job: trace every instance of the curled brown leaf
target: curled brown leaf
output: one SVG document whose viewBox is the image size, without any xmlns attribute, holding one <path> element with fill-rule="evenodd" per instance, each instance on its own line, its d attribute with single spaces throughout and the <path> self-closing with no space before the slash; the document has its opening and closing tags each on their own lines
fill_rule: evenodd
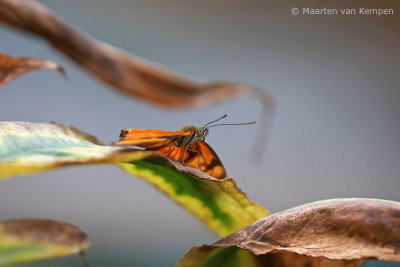
<svg viewBox="0 0 400 267">
<path fill-rule="evenodd" d="M 45 69 L 53 69 L 58 70 L 61 74 L 65 75 L 65 72 L 62 66 L 58 64 L 48 60 L 39 59 L 26 57 L 18 58 L 14 58 L 4 54 L 0 54 L 0 88 L 4 86 L 5 84 L 18 77 L 29 72 L 34 70 Z"/>
<path fill-rule="evenodd" d="M 256 94 L 258 99 L 265 105 L 273 106 L 273 100 L 266 91 L 244 84 L 233 82 L 219 82 L 203 83 L 183 77 L 158 65 L 154 64 L 90 37 L 61 21 L 42 5 L 34 1 L 12 0 L 0 0 L 0 21 L 14 27 L 28 31 L 44 38 L 55 48 L 62 52 L 91 73 L 104 82 L 124 93 L 161 106 L 178 108 L 201 106 L 216 103 L 233 98 L 250 94 Z"/>
</svg>

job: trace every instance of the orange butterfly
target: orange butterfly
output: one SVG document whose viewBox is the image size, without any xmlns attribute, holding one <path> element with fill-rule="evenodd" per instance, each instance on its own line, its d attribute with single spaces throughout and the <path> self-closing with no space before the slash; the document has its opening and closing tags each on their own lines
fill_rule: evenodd
<svg viewBox="0 0 400 267">
<path fill-rule="evenodd" d="M 158 152 L 168 157 L 182 162 L 191 167 L 198 169 L 211 176 L 218 179 L 226 178 L 226 172 L 221 161 L 213 149 L 204 141 L 210 127 L 225 125 L 232 125 L 253 124 L 256 122 L 229 124 L 221 124 L 209 125 L 228 116 L 225 113 L 225 115 L 200 127 L 190 126 L 185 126 L 179 129 L 175 132 L 171 132 L 157 129 L 125 129 L 120 132 L 120 140 L 113 143 L 116 145 L 121 145 L 138 146 L 150 150 Z"/>
</svg>

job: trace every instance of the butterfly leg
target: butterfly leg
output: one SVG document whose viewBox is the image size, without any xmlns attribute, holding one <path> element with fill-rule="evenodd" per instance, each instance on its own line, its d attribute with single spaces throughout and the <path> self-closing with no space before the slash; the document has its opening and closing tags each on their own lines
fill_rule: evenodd
<svg viewBox="0 0 400 267">
<path fill-rule="evenodd" d="M 169 157 L 173 150 L 173 147 L 171 147 L 168 153 L 169 154 L 164 154 L 168 157 Z"/>
<path fill-rule="evenodd" d="M 179 147 L 179 145 L 177 141 L 176 140 L 172 142 L 176 147 Z"/>
<path fill-rule="evenodd" d="M 201 171 L 205 173 L 207 170 L 207 168 L 203 170 L 201 165 L 200 164 L 200 156 L 199 154 L 197 158 L 198 160 L 198 166 Z"/>
<path fill-rule="evenodd" d="M 192 152 L 198 153 L 199 152 L 195 150 L 190 148 L 191 147 L 186 147 L 184 151 L 182 162 L 184 163 L 185 161 L 185 157 L 187 149 L 188 150 Z"/>
<path fill-rule="evenodd" d="M 205 172 L 205 170 L 203 170 L 200 164 L 200 154 L 198 154 L 197 158 L 198 164 L 198 166 L 201 171 Z M 192 152 L 198 153 L 200 152 L 199 151 L 194 149 L 188 148 L 186 149 Z"/>
<path fill-rule="evenodd" d="M 186 152 L 188 149 L 189 148 L 185 148 L 183 155 L 182 162 L 183 164 L 185 162 L 185 158 Z"/>
</svg>

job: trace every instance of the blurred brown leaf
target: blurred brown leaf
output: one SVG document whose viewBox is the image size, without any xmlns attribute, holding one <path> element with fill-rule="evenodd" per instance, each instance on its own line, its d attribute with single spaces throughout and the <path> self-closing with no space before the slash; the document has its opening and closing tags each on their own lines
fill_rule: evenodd
<svg viewBox="0 0 400 267">
<path fill-rule="evenodd" d="M 62 66 L 58 64 L 48 60 L 39 59 L 26 57 L 20 58 L 14 58 L 4 54 L 0 54 L 0 88 L 7 83 L 16 78 L 22 75 L 34 70 L 45 69 L 56 69 L 65 76 L 65 72 Z"/>
<path fill-rule="evenodd" d="M 147 61 L 90 37 L 66 24 L 53 15 L 43 6 L 35 1 L 13 0 L 0 0 L 0 22 L 22 29 L 40 36 L 48 40 L 52 46 L 65 54 L 101 80 L 122 92 L 149 102 L 165 107 L 182 108 L 208 105 L 248 94 L 255 94 L 264 106 L 268 105 L 273 110 L 273 100 L 265 90 L 247 85 L 234 82 L 219 82 L 203 83 L 186 78 Z"/>
<path fill-rule="evenodd" d="M 49 258 L 70 256 L 75 254 L 80 253 L 84 261 L 85 266 L 88 266 L 83 254 L 86 249 L 91 245 L 86 235 L 77 227 L 64 222 L 60 222 L 52 220 L 40 219 L 20 219 L 0 222 L 0 266 L 13 264 L 23 262 L 39 260 Z"/>
<path fill-rule="evenodd" d="M 192 264 L 194 258 L 210 261 L 210 256 L 214 260 L 220 255 L 228 256 L 217 249 L 237 247 L 251 252 L 262 257 L 255 257 L 258 264 L 253 266 L 273 266 L 272 262 L 277 262 L 279 266 L 356 266 L 366 260 L 371 259 L 400 262 L 400 203 L 391 201 L 368 199 L 336 199 L 307 204 L 270 215 L 218 241 L 210 246 L 205 246 L 198 248 L 194 248 L 183 257 L 180 266 L 208 266 L 200 264 Z"/>
<path fill-rule="evenodd" d="M 86 235 L 82 232 L 77 227 L 64 222 L 60 222 L 52 220 L 40 219 L 21 219 L 19 220 L 10 220 L 1 222 L 2 234 L 12 236 L 17 239 L 32 243 L 45 244 L 62 245 L 74 247 L 77 251 L 81 251 L 85 249 L 90 245 Z"/>
</svg>

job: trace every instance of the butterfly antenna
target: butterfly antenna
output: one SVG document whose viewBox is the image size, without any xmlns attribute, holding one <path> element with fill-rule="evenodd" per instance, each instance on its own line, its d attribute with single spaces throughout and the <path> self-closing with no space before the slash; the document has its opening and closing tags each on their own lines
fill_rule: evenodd
<svg viewBox="0 0 400 267">
<path fill-rule="evenodd" d="M 253 122 L 240 123 L 224 124 L 217 124 L 206 127 L 209 128 L 216 126 L 229 125 L 245 125 L 254 124 L 257 122 L 255 121 L 251 121 Z"/>
<path fill-rule="evenodd" d="M 228 116 L 226 115 L 228 114 L 224 114 L 223 116 L 217 119 L 210 122 L 209 122 L 203 126 L 204 128 L 208 125 L 212 123 L 216 122 Z"/>
</svg>

